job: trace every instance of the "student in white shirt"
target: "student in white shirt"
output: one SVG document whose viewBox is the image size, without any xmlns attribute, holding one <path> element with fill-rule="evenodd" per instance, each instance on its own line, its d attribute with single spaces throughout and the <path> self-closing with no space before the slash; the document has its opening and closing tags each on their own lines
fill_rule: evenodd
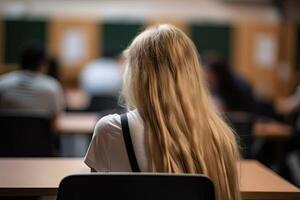
<svg viewBox="0 0 300 200">
<path fill-rule="evenodd" d="M 61 86 L 58 81 L 46 75 L 47 71 L 47 56 L 45 51 L 41 48 L 37 46 L 31 45 L 24 48 L 24 49 L 21 55 L 20 64 L 21 70 L 16 71 L 0 76 L 0 109 L 4 109 L 6 110 L 10 109 L 17 110 L 37 110 L 49 113 L 49 115 L 54 116 L 65 109 L 63 91 Z"/>
<path fill-rule="evenodd" d="M 81 87 L 88 95 L 93 96 L 118 95 L 122 88 L 122 72 L 120 64 L 117 59 L 107 57 L 103 57 L 93 61 L 86 66 L 82 71 L 80 75 L 80 83 Z"/>
<path fill-rule="evenodd" d="M 240 200 L 237 170 L 237 162 L 239 155 L 237 143 L 233 132 L 220 116 L 211 102 L 211 98 L 206 86 L 202 67 L 199 61 L 197 52 L 193 43 L 183 32 L 170 25 L 159 25 L 148 29 L 137 36 L 125 52 L 127 63 L 124 76 L 123 93 L 127 106 L 132 109 L 125 115 L 109 115 L 104 117 L 97 123 L 91 143 L 84 162 L 94 171 L 111 171 L 128 172 L 132 171 L 180 173 L 199 173 L 204 174 L 211 178 L 215 186 L 217 200 Z M 130 127 L 126 127 L 126 116 Z"/>
</svg>

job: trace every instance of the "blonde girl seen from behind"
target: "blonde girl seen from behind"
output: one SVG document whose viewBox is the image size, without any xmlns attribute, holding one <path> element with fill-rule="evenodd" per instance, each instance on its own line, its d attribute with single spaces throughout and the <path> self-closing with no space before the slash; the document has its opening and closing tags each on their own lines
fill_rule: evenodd
<svg viewBox="0 0 300 200">
<path fill-rule="evenodd" d="M 136 37 L 132 43 L 124 53 L 126 58 L 126 65 L 123 88 L 123 96 L 128 107 L 137 109 L 144 123 L 144 130 L 146 137 L 146 146 L 148 155 L 150 171 L 157 172 L 182 173 L 198 173 L 206 175 L 211 178 L 215 186 L 217 200 L 239 200 L 240 196 L 237 169 L 237 161 L 239 157 L 238 147 L 234 133 L 224 121 L 212 104 L 211 98 L 207 88 L 203 72 L 194 43 L 181 31 L 172 25 L 159 25 L 147 29 Z"/>
</svg>

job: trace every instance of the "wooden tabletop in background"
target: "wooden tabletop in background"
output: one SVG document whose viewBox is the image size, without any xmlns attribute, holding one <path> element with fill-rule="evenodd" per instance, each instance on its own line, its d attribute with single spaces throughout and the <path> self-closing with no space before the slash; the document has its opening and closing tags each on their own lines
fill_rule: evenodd
<svg viewBox="0 0 300 200">
<path fill-rule="evenodd" d="M 68 112 L 59 115 L 56 120 L 55 126 L 56 130 L 59 134 L 92 134 L 95 126 L 100 116 L 96 113 L 84 112 Z"/>
<path fill-rule="evenodd" d="M 69 89 L 65 91 L 66 104 L 67 104 L 68 109 L 75 110 L 82 110 L 86 109 L 89 103 L 89 98 L 88 96 L 83 90 L 79 89 Z"/>
<path fill-rule="evenodd" d="M 49 195 L 56 195 L 59 183 L 67 175 L 79 173 L 88 173 L 89 169 L 84 164 L 82 158 L 19 158 L 3 159 L 0 159 L 0 196 L 10 195 L 8 196 Z M 300 190 L 277 175 L 256 161 L 251 160 L 240 161 L 238 165 L 240 170 L 241 188 L 243 199 L 258 199 L 262 200 L 279 199 L 283 200 L 292 199 L 300 199 Z"/>
<path fill-rule="evenodd" d="M 257 138 L 276 139 L 289 139 L 292 135 L 292 127 L 286 124 L 279 122 L 275 121 L 272 121 L 268 122 L 256 122 L 253 127 L 253 135 Z"/>
</svg>

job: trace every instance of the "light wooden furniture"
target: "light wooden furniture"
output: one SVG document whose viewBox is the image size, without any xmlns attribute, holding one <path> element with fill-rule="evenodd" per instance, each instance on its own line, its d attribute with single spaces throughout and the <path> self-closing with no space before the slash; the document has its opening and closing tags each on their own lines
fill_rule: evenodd
<svg viewBox="0 0 300 200">
<path fill-rule="evenodd" d="M 296 58 L 297 40 L 297 27 L 294 22 L 287 21 L 281 22 L 280 31 L 279 55 L 280 63 L 278 76 L 279 74 L 279 86 L 278 91 L 280 96 L 287 96 L 291 94 L 295 88 L 296 84 L 297 86 L 298 78 Z"/>
<path fill-rule="evenodd" d="M 95 20 L 90 20 L 84 19 L 80 20 L 66 19 L 55 18 L 51 20 L 48 26 L 48 41 L 49 49 L 50 53 L 62 61 L 64 60 L 63 57 L 64 54 L 62 46 L 64 43 L 64 38 L 68 33 L 72 32 L 76 32 L 81 35 L 85 37 L 85 42 L 81 45 L 83 45 L 83 57 L 77 62 L 73 64 L 70 64 L 62 62 L 62 68 L 61 70 L 65 86 L 66 85 L 73 86 L 76 81 L 79 74 L 82 68 L 85 65 L 92 60 L 96 59 L 100 55 L 99 40 L 99 31 L 98 22 Z"/>
<path fill-rule="evenodd" d="M 247 160 L 240 162 L 239 166 L 240 172 L 240 191 L 241 189 L 243 199 L 248 200 L 269 200 L 273 199 L 282 200 L 292 199 L 296 200 L 300 199 L 300 189 L 285 180 L 269 169 L 258 162 L 254 160 Z"/>
<path fill-rule="evenodd" d="M 279 94 L 278 85 L 278 78 L 277 73 L 279 61 L 277 56 L 279 52 L 280 23 L 250 22 L 244 21 L 236 24 L 232 37 L 233 37 L 233 46 L 234 50 L 233 54 L 233 65 L 235 70 L 245 78 L 249 81 L 254 88 L 255 92 L 260 95 L 264 95 L 265 98 L 272 99 L 276 98 Z M 260 62 L 257 62 L 256 55 L 258 48 L 258 42 L 265 42 L 259 38 L 268 38 L 273 41 L 273 45 L 272 49 L 274 50 L 275 57 L 269 64 L 265 65 L 261 65 Z M 263 47 L 266 44 L 262 44 Z M 267 55 L 261 55 L 264 56 L 269 56 Z"/>
<path fill-rule="evenodd" d="M 0 20 L 0 68 L 2 69 L 4 65 L 4 50 L 5 46 L 4 31 L 4 25 L 2 17 Z M 1 69 L 0 73 L 2 71 Z"/>
<path fill-rule="evenodd" d="M 279 122 L 273 121 L 269 122 L 256 122 L 253 127 L 253 133 L 255 138 L 275 139 L 289 139 L 292 134 L 292 127 L 289 127 L 291 126 Z"/>
<path fill-rule="evenodd" d="M 22 196 L 26 196 L 55 195 L 57 191 L 60 180 L 64 177 L 71 174 L 88 172 L 89 170 L 83 163 L 81 158 L 18 158 L 6 159 L 0 159 L 0 196 L 15 196 L 17 195 Z"/>
<path fill-rule="evenodd" d="M 89 169 L 85 165 L 82 158 L 10 158 L 6 159 L 2 158 L 0 161 L 0 196 L 9 196 L 50 195 L 56 195 L 59 183 L 65 176 L 76 173 L 88 173 Z M 238 163 L 238 166 L 240 174 L 241 190 L 243 199 L 251 200 L 256 199 L 263 200 L 278 199 L 282 200 L 295 199 L 293 200 L 300 199 L 300 190 L 277 175 L 256 161 L 252 160 L 245 160 Z"/>
<path fill-rule="evenodd" d="M 275 121 L 265 122 L 259 122 L 259 121 L 254 124 L 253 129 L 253 135 L 255 138 L 260 140 L 260 142 L 264 142 L 264 140 L 269 140 L 274 142 L 275 141 L 276 142 L 274 147 L 275 147 L 274 151 L 276 160 L 275 161 L 276 164 L 273 169 L 277 169 L 275 170 L 280 173 L 283 168 L 285 158 L 284 151 L 286 143 L 291 137 L 293 132 L 292 133 L 293 130 L 291 126 Z"/>
<path fill-rule="evenodd" d="M 88 95 L 83 91 L 79 89 L 69 89 L 65 91 L 65 96 L 68 109 L 75 110 L 84 110 L 88 107 L 89 101 Z"/>
<path fill-rule="evenodd" d="M 95 126 L 100 116 L 96 113 L 91 113 L 77 112 L 79 113 L 73 112 L 69 112 L 71 113 L 64 113 L 58 116 L 55 123 L 55 127 L 56 131 L 60 134 L 92 134 Z"/>
</svg>

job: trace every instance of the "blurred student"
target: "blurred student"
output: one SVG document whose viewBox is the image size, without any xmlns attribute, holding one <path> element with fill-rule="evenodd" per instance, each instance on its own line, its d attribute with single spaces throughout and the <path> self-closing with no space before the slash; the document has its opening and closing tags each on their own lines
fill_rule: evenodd
<svg viewBox="0 0 300 200">
<path fill-rule="evenodd" d="M 294 93 L 289 96 L 285 98 L 280 99 L 275 102 L 275 108 L 277 112 L 278 113 L 283 115 L 287 117 L 291 117 L 295 119 L 290 123 L 294 126 L 295 130 L 295 133 L 293 139 L 294 141 L 292 142 L 296 142 L 297 140 L 297 148 L 300 149 L 300 85 L 299 85 L 294 92 Z"/>
<path fill-rule="evenodd" d="M 48 60 L 48 75 L 53 78 L 57 80 L 60 84 L 62 82 L 61 78 L 60 69 L 60 65 L 59 61 L 55 58 L 54 57 L 50 57 Z"/>
<path fill-rule="evenodd" d="M 286 98 L 279 99 L 276 103 L 275 101 L 275 107 L 277 112 L 284 115 L 287 115 L 295 113 L 299 113 L 300 109 L 300 85 L 296 88 L 295 92 Z M 299 121 L 299 129 L 300 127 L 300 119 Z"/>
<path fill-rule="evenodd" d="M 204 55 L 204 64 L 205 64 L 209 82 L 211 86 L 212 92 L 214 96 L 217 100 L 222 110 L 227 111 L 235 111 L 254 112 L 254 100 L 251 87 L 245 80 L 233 73 L 230 67 L 224 59 L 219 56 L 215 55 L 209 55 Z"/>
<path fill-rule="evenodd" d="M 171 25 L 160 25 L 148 29 L 137 36 L 125 52 L 126 62 L 126 67 L 124 76 L 123 93 L 129 111 L 121 116 L 116 114 L 105 116 L 97 123 L 92 141 L 84 161 L 93 171 L 156 172 L 179 173 L 197 173 L 204 174 L 210 177 L 215 185 L 217 200 L 235 200 L 240 199 L 237 170 L 237 162 L 239 154 L 235 136 L 232 131 L 220 116 L 211 102 L 209 93 L 206 87 L 201 65 L 198 60 L 197 52 L 193 43 L 183 32 Z M 134 152 L 129 151 L 132 143 Z"/>
<path fill-rule="evenodd" d="M 122 86 L 122 72 L 119 61 L 118 56 L 113 55 L 112 57 L 104 57 L 93 61 L 86 66 L 81 73 L 80 78 L 80 83 L 81 87 L 85 92 L 91 96 L 109 96 L 109 95 L 113 96 L 117 96 L 121 90 Z"/>
<path fill-rule="evenodd" d="M 48 68 L 48 59 L 45 50 L 35 45 L 29 45 L 23 49 L 20 58 L 20 70 L 16 71 L 0 76 L 0 109 L 29 110 L 35 110 L 44 111 L 54 116 L 64 110 L 64 98 L 61 85 L 59 84 L 57 80 L 46 75 Z"/>
</svg>

